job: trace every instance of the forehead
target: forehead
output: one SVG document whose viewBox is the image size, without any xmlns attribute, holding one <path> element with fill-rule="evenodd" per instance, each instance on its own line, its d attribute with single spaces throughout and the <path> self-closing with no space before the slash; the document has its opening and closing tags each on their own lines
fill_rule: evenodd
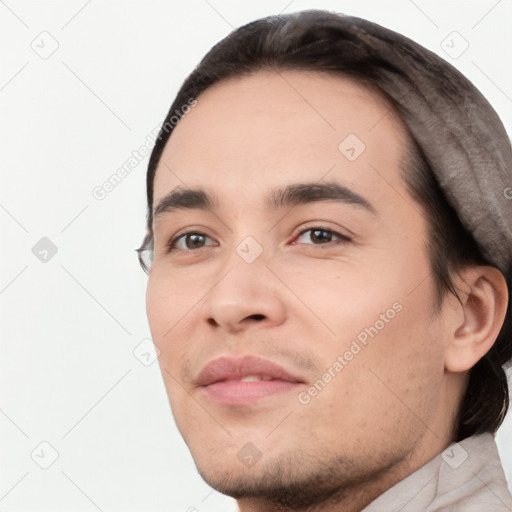
<svg viewBox="0 0 512 512">
<path fill-rule="evenodd" d="M 375 185 L 376 178 L 400 186 L 399 165 L 407 138 L 406 130 L 388 102 L 379 94 L 349 78 L 323 73 L 294 70 L 281 71 L 263 71 L 217 83 L 197 97 L 197 104 L 179 122 L 168 141 L 161 158 L 154 180 L 154 204 L 176 186 L 206 185 L 216 189 L 228 196 L 230 192 L 240 198 L 240 187 L 253 195 L 264 191 L 269 184 L 284 185 L 293 181 L 320 180 L 325 177 L 366 189 Z"/>
</svg>

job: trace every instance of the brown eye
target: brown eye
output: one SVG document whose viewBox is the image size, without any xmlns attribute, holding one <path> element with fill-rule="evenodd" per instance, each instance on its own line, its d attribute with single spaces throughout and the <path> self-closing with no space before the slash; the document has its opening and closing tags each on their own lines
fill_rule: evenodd
<svg viewBox="0 0 512 512">
<path fill-rule="evenodd" d="M 316 226 L 318 227 L 309 228 L 304 230 L 299 233 L 298 240 L 305 234 L 311 232 L 306 238 L 313 242 L 312 246 L 313 245 L 324 245 L 328 244 L 332 242 L 348 242 L 352 240 L 350 238 L 335 231 Z M 338 238 L 338 240 L 333 240 L 333 238 Z"/>
<path fill-rule="evenodd" d="M 206 235 L 202 233 L 196 232 L 187 232 L 177 236 L 170 241 L 168 245 L 168 253 L 175 249 L 182 250 L 186 251 L 189 250 L 199 249 L 205 247 L 204 242 L 206 238 L 211 238 Z"/>
</svg>

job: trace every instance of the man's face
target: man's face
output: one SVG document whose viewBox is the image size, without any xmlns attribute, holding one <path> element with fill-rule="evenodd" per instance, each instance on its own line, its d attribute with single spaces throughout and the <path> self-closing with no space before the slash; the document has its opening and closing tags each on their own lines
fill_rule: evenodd
<svg viewBox="0 0 512 512">
<path fill-rule="evenodd" d="M 147 290 L 147 312 L 153 339 L 161 351 L 159 362 L 175 420 L 203 478 L 212 486 L 235 497 L 272 495 L 282 488 L 309 496 L 375 476 L 383 469 L 412 467 L 427 451 L 444 444 L 450 416 L 440 397 L 446 392 L 441 315 L 433 317 L 434 285 L 426 251 L 426 224 L 420 208 L 407 191 L 398 167 L 407 141 L 404 130 L 384 102 L 349 79 L 315 73 L 288 71 L 281 73 L 263 72 L 213 86 L 197 98 L 198 103 L 177 125 L 163 153 L 154 181 L 154 207 L 174 189 L 204 189 L 218 200 L 217 209 L 177 208 L 154 219 L 155 252 Z M 205 387 L 198 383 L 199 374 L 208 363 L 222 357 L 237 359 L 247 355 L 260 357 L 284 368 L 296 382 L 226 382 Z M 272 209 L 266 198 L 275 190 L 302 183 L 321 185 L 332 182 L 349 190 L 342 199 L 305 200 Z M 193 235 L 180 237 L 168 253 L 168 241 L 186 232 Z M 265 373 L 254 366 L 249 375 Z"/>
</svg>

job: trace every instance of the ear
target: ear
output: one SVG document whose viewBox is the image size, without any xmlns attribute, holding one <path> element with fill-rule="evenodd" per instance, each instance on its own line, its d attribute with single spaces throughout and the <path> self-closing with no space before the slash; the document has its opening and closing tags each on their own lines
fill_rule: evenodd
<svg viewBox="0 0 512 512">
<path fill-rule="evenodd" d="M 459 294 L 462 304 L 457 302 L 458 307 L 448 314 L 450 328 L 448 332 L 449 336 L 445 353 L 445 368 L 452 372 L 464 372 L 473 367 L 492 347 L 499 333 L 505 318 L 508 301 L 508 293 L 507 286 L 504 276 L 498 269 L 488 266 L 471 266 L 461 271 L 455 280 L 454 284 Z"/>
</svg>

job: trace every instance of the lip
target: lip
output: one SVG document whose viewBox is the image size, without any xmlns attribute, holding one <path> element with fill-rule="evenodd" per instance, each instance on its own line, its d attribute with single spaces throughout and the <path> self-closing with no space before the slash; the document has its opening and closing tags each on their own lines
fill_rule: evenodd
<svg viewBox="0 0 512 512">
<path fill-rule="evenodd" d="M 226 405 L 240 405 L 253 402 L 274 395 L 288 392 L 305 383 L 302 378 L 289 372 L 277 364 L 259 357 L 250 355 L 237 358 L 221 357 L 210 362 L 202 370 L 196 380 L 196 384 L 201 387 L 209 400 Z M 259 376 L 267 380 L 239 382 L 239 379 L 249 376 Z"/>
</svg>

